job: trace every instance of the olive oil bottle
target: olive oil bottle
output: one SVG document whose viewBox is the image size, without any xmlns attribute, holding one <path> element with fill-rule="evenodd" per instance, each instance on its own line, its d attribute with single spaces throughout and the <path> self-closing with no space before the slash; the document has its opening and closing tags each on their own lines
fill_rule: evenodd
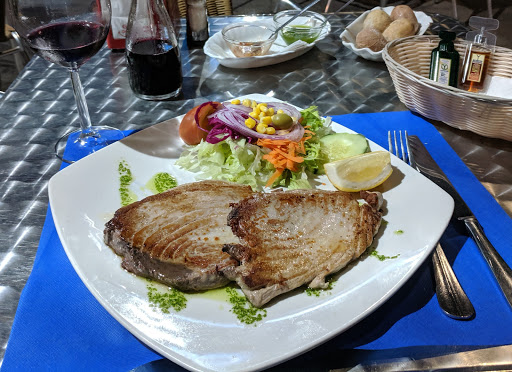
<svg viewBox="0 0 512 372">
<path fill-rule="evenodd" d="M 439 35 L 441 39 L 438 46 L 431 52 L 430 79 L 431 79 L 444 85 L 451 86 L 456 88 L 458 83 L 458 75 L 460 55 L 455 49 L 453 41 L 456 37 L 455 32 L 441 31 Z"/>
</svg>

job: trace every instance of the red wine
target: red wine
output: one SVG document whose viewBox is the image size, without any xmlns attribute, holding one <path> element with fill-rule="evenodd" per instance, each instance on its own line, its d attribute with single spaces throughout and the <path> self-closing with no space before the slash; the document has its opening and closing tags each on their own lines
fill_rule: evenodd
<svg viewBox="0 0 512 372">
<path fill-rule="evenodd" d="M 80 21 L 72 21 L 70 22 L 58 23 L 46 25 L 36 29 L 30 32 L 27 37 L 30 46 L 42 57 L 49 61 L 65 67 L 69 67 L 78 68 L 95 54 L 96 54 L 103 44 L 107 35 L 108 27 L 100 23 Z"/>
<path fill-rule="evenodd" d="M 130 48 L 127 48 L 126 53 L 129 70 L 129 77 L 130 85 L 135 94 L 146 99 L 164 99 L 175 97 L 181 91 L 182 79 L 181 64 L 176 50 L 169 41 L 154 39 L 145 39 L 134 43 Z"/>
</svg>

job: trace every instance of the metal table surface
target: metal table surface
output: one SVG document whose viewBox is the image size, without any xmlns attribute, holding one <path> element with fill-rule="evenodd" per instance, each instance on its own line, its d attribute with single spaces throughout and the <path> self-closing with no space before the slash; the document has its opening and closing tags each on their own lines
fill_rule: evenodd
<svg viewBox="0 0 512 372">
<path fill-rule="evenodd" d="M 184 113 L 204 99 L 221 100 L 244 94 L 257 93 L 271 95 L 303 107 L 316 104 L 323 115 L 407 110 L 398 98 L 385 64 L 367 61 L 358 57 L 342 46 L 339 36 L 343 29 L 359 15 L 355 13 L 338 13 L 329 16 L 333 32 L 313 49 L 299 58 L 281 64 L 254 69 L 240 70 L 226 68 L 204 54 L 202 49 L 186 49 L 183 19 L 180 33 L 184 81 L 184 94 L 176 101 L 154 102 L 140 100 L 133 95 L 128 84 L 124 54 L 112 52 L 105 47 L 80 70 L 93 123 L 113 126 L 122 129 L 140 129 Z M 59 170 L 60 162 L 53 154 L 53 147 L 56 140 L 73 126 L 79 127 L 74 99 L 67 71 L 34 56 L 0 101 L 0 227 L 0 361 L 2 360 L 21 292 L 31 271 L 48 205 L 47 185 L 50 178 Z M 512 143 L 501 140 L 490 139 L 452 128 L 442 123 L 434 122 L 435 126 L 478 178 L 508 213 L 512 217 L 512 182 L 511 165 Z M 451 29 L 462 35 L 466 30 L 454 20 L 438 15 L 432 15 L 434 22 L 429 32 L 436 33 L 441 29 Z M 218 31 L 226 24 L 240 19 L 237 17 L 216 17 L 210 19 L 211 34 Z"/>
</svg>

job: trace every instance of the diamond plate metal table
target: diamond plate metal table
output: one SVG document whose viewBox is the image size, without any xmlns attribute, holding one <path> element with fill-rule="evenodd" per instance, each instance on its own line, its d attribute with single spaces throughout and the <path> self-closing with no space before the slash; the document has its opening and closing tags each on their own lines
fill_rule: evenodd
<svg viewBox="0 0 512 372">
<path fill-rule="evenodd" d="M 217 61 L 206 56 L 201 49 L 188 50 L 184 41 L 184 22 L 181 28 L 184 92 L 178 101 L 152 102 L 139 100 L 132 94 L 128 82 L 124 54 L 111 51 L 105 47 L 80 69 L 93 124 L 113 126 L 122 129 L 140 129 L 184 113 L 205 99 L 222 100 L 243 94 L 256 93 L 271 95 L 304 107 L 316 104 L 323 115 L 406 110 L 405 106 L 399 101 L 385 65 L 361 59 L 342 46 L 339 36 L 343 29 L 359 15 L 351 12 L 329 15 L 332 28 L 331 34 L 305 55 L 285 63 L 251 70 L 233 70 L 219 65 Z M 72 127 L 79 127 L 74 99 L 67 71 L 34 56 L 0 101 L 0 227 L 0 361 L 3 357 L 20 294 L 31 270 L 48 205 L 47 187 L 48 179 L 58 171 L 61 162 L 52 154 L 55 141 Z M 484 138 L 474 134 L 457 130 L 440 123 L 434 123 L 448 142 L 509 214 L 512 216 L 512 176 L 510 172 L 512 143 Z M 429 32 L 436 33 L 441 29 L 451 29 L 462 35 L 466 30 L 454 20 L 433 14 L 434 23 Z M 240 20 L 239 16 L 210 18 L 211 33 L 219 31 L 225 24 Z"/>
</svg>

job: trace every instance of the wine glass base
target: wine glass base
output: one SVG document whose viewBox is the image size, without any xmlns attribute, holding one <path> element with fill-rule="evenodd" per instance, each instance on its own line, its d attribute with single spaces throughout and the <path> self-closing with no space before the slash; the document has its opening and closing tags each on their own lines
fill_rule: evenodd
<svg viewBox="0 0 512 372">
<path fill-rule="evenodd" d="M 122 139 L 126 136 L 124 134 L 121 130 L 108 126 L 93 126 L 84 132 L 80 129 L 69 132 L 60 138 L 55 145 L 55 154 L 58 158 L 67 163 L 73 163 L 88 155 L 89 155 L 107 146 L 112 143 Z"/>
</svg>

